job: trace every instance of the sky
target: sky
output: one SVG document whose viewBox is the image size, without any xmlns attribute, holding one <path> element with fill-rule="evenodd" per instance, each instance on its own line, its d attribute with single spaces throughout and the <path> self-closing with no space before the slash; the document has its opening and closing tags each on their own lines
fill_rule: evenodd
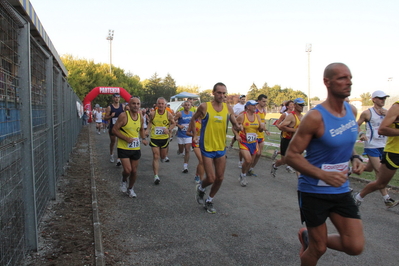
<svg viewBox="0 0 399 266">
<path fill-rule="evenodd" d="M 199 86 L 201 90 L 211 89 L 215 83 L 222 82 L 226 84 L 229 93 L 246 94 L 253 82 L 259 89 L 266 83 L 270 86 L 279 85 L 283 88 L 291 88 L 321 99 L 326 98 L 326 90 L 322 78 L 324 69 L 329 63 L 340 62 L 347 64 L 353 74 L 352 98 L 358 98 L 362 93 L 382 90 L 399 100 L 399 15 L 399 0 L 372 0 L 301 0 L 244 0 L 204 0 L 200 1 L 184 0 L 63 0 L 30 0 L 54 46 L 60 55 L 68 54 L 81 59 L 92 60 L 96 63 L 110 63 L 110 43 L 106 38 L 110 29 L 115 31 L 112 43 L 112 64 L 139 76 L 142 81 L 157 73 L 162 79 L 169 73 L 179 86 Z M 306 53 L 306 44 L 312 44 L 312 52 Z"/>
</svg>

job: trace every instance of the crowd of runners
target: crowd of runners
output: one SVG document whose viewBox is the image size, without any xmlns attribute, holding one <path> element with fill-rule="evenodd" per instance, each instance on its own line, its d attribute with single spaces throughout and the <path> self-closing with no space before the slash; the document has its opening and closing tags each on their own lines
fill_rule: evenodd
<svg viewBox="0 0 399 266">
<path fill-rule="evenodd" d="M 316 265 L 319 258 L 330 248 L 352 255 L 359 255 L 364 249 L 364 237 L 359 211 L 359 206 L 367 194 L 379 189 L 387 207 L 395 207 L 399 202 L 390 197 L 385 188 L 399 167 L 399 100 L 388 110 L 383 108 L 387 95 L 381 91 L 375 91 L 372 95 L 373 107 L 363 112 L 356 121 L 357 109 L 346 101 L 351 92 L 352 76 L 348 67 L 341 63 L 334 63 L 327 66 L 324 71 L 323 81 L 327 89 L 327 99 L 302 116 L 305 100 L 301 98 L 284 101 L 280 117 L 273 125 L 281 131 L 280 149 L 275 150 L 272 156 L 271 176 L 275 177 L 279 167 L 285 165 L 288 172 L 296 173 L 298 180 L 298 198 L 301 220 L 307 226 L 299 230 L 298 236 L 302 246 L 300 253 L 302 265 Z M 133 96 L 125 107 L 120 102 L 120 94 L 114 94 L 110 105 L 102 111 L 98 105 L 93 113 L 98 135 L 107 128 L 110 136 L 110 161 L 123 167 L 120 190 L 133 198 L 137 197 L 134 189 L 141 152 L 141 145 L 150 146 L 152 151 L 153 182 L 157 186 L 161 181 L 160 170 L 161 164 L 169 161 L 168 148 L 172 140 L 176 137 L 178 147 L 177 154 L 182 156 L 182 173 L 192 174 L 196 183 L 196 203 L 203 205 L 206 211 L 212 214 L 216 213 L 213 200 L 222 184 L 226 165 L 226 138 L 229 122 L 234 135 L 230 147 L 237 141 L 239 149 L 239 160 L 238 167 L 242 169 L 237 174 L 239 186 L 246 187 L 248 183 L 247 176 L 256 176 L 256 166 L 259 162 L 263 149 L 265 139 L 270 133 L 266 125 L 266 115 L 267 95 L 261 94 L 255 99 L 247 100 L 245 95 L 241 95 L 237 104 L 232 107 L 226 104 L 227 87 L 222 83 L 216 83 L 212 89 L 213 101 L 202 103 L 197 107 L 193 106 L 192 99 L 187 99 L 175 113 L 169 108 L 165 98 L 159 97 L 153 109 L 149 112 L 141 108 L 140 97 Z M 359 193 L 352 197 L 352 191 L 349 185 L 348 176 L 352 173 L 360 175 L 364 171 L 375 171 L 376 181 L 370 183 Z M 368 162 L 363 164 L 363 157 L 357 154 L 354 146 L 358 138 L 364 142 Z M 328 235 L 326 222 L 328 217 L 339 233 Z M 189 168 L 190 154 L 192 150 L 197 159 L 195 167 Z M 358 130 L 366 122 L 366 132 Z M 113 154 L 117 143 L 117 157 Z"/>
</svg>

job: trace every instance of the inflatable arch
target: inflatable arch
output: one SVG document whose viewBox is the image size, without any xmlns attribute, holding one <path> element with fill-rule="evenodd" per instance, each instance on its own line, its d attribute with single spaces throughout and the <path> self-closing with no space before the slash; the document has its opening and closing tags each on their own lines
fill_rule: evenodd
<svg viewBox="0 0 399 266">
<path fill-rule="evenodd" d="M 118 87 L 95 87 L 87 94 L 83 101 L 84 110 L 88 110 L 90 115 L 89 116 L 89 122 L 91 122 L 91 112 L 92 110 L 91 105 L 91 101 L 95 99 L 99 94 L 112 94 L 116 93 L 120 94 L 122 98 L 124 98 L 126 102 L 129 102 L 131 96 L 124 88 Z"/>
</svg>

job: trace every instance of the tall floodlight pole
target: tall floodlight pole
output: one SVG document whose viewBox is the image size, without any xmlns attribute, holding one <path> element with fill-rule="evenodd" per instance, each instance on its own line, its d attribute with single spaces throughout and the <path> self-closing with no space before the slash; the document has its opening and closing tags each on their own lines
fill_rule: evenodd
<svg viewBox="0 0 399 266">
<path fill-rule="evenodd" d="M 305 52 L 309 53 L 308 54 L 308 112 L 310 109 L 310 53 L 312 50 L 312 44 L 308 44 L 310 43 L 306 44 L 306 48 Z"/>
<path fill-rule="evenodd" d="M 114 35 L 114 30 L 109 30 L 108 35 L 106 39 L 109 40 L 110 44 L 110 73 L 112 73 L 112 42 Z"/>
</svg>

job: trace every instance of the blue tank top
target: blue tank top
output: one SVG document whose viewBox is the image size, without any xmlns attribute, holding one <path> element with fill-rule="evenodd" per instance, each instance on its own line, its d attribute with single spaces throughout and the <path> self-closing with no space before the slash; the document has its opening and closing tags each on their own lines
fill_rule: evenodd
<svg viewBox="0 0 399 266">
<path fill-rule="evenodd" d="M 347 102 L 343 102 L 347 113 L 344 117 L 337 117 L 330 114 L 322 105 L 318 105 L 313 109 L 318 111 L 321 113 L 324 126 L 324 134 L 319 138 L 312 139 L 311 141 L 306 149 L 306 159 L 313 165 L 327 171 L 344 171 L 349 168 L 349 163 L 357 137 L 358 127 L 354 115 L 350 106 Z M 349 181 L 347 181 L 340 187 L 333 187 L 318 179 L 300 174 L 298 181 L 298 190 L 302 192 L 325 194 L 337 194 L 349 192 Z"/>
<path fill-rule="evenodd" d="M 193 115 L 193 112 L 191 111 L 190 110 L 188 114 L 185 114 L 184 110 L 180 111 L 181 112 L 181 116 L 178 120 L 178 124 L 181 125 L 183 125 L 183 129 L 179 128 L 181 127 L 178 128 L 177 137 L 184 138 L 189 138 L 192 136 L 187 136 L 186 132 L 188 128 L 190 121 Z"/>
</svg>

